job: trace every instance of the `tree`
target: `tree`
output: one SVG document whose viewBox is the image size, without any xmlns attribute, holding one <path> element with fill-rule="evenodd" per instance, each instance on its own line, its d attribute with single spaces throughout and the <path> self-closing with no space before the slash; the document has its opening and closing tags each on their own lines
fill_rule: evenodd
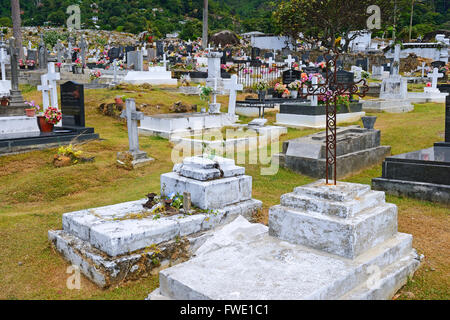
<svg viewBox="0 0 450 320">
<path fill-rule="evenodd" d="M 282 0 L 275 11 L 274 14 L 275 21 L 281 31 L 282 34 L 290 36 L 294 41 L 298 39 L 305 41 L 313 46 L 320 42 L 324 47 L 331 48 L 336 47 L 340 42 L 335 40 L 340 37 L 344 40 L 346 44 L 343 49 L 347 52 L 349 43 L 359 35 L 359 32 L 352 32 L 367 29 L 367 19 L 371 16 L 367 12 L 367 8 L 371 5 L 378 5 L 381 9 L 381 20 L 385 25 L 391 20 L 388 14 L 390 6 L 392 5 L 390 0 L 360 0 L 356 1 L 342 0 Z"/>
</svg>

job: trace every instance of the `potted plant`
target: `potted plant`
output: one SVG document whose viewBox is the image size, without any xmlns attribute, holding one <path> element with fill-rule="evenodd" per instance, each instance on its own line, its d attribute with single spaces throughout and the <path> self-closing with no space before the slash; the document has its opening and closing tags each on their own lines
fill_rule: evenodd
<svg viewBox="0 0 450 320">
<path fill-rule="evenodd" d="M 266 93 L 269 85 L 268 84 L 266 81 L 261 81 L 256 84 L 255 89 L 257 90 L 258 94 L 258 98 L 260 101 L 264 101 L 265 99 Z"/>
<path fill-rule="evenodd" d="M 98 70 L 96 71 L 90 71 L 90 79 L 92 83 L 98 83 L 98 79 L 101 77 L 102 73 Z"/>
<path fill-rule="evenodd" d="M 205 85 L 200 85 L 198 86 L 199 90 L 199 95 L 200 99 L 208 104 L 210 108 L 210 112 L 211 110 L 212 104 L 210 104 L 210 98 L 213 92 L 213 88 L 210 87 Z M 220 109 L 220 104 L 219 107 Z M 213 107 L 214 109 L 214 106 Z"/>
<path fill-rule="evenodd" d="M 19 59 L 19 65 L 20 69 L 25 69 L 26 67 L 26 66 L 23 61 L 23 59 Z"/>
<path fill-rule="evenodd" d="M 34 70 L 35 68 L 35 61 L 33 60 L 26 60 L 26 64 L 28 69 L 30 70 Z"/>
<path fill-rule="evenodd" d="M 296 80 L 294 81 L 288 85 L 288 87 L 290 90 L 291 98 L 293 99 L 297 99 L 298 97 L 298 92 L 301 86 L 301 82 L 300 80 Z"/>
<path fill-rule="evenodd" d="M 25 108 L 26 114 L 29 117 L 34 117 L 36 116 L 36 112 L 40 111 L 40 106 L 38 105 L 33 101 L 29 102 L 27 101 L 24 103 L 30 107 L 26 109 Z"/>
<path fill-rule="evenodd" d="M 6 96 L 3 96 L 0 100 L 0 105 L 3 106 L 8 106 L 9 100 Z"/>
<path fill-rule="evenodd" d="M 52 132 L 54 128 L 54 126 L 60 122 L 62 118 L 62 113 L 55 107 L 51 107 L 51 106 L 47 108 L 47 110 L 42 114 L 44 115 L 40 115 L 37 117 L 38 125 L 39 127 L 41 132 Z"/>
<path fill-rule="evenodd" d="M 75 61 L 75 64 L 76 74 L 82 74 L 82 72 L 83 66 L 81 61 L 78 57 Z"/>
</svg>

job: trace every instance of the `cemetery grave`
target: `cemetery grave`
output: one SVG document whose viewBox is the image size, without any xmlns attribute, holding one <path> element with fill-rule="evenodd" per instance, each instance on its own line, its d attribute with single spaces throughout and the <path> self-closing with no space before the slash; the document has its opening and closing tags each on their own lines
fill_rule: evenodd
<svg viewBox="0 0 450 320">
<path fill-rule="evenodd" d="M 261 49 L 244 38 L 231 46 L 213 46 L 202 39 L 184 41 L 175 33 L 155 42 L 150 31 L 138 35 L 86 30 L 75 31 L 49 45 L 45 40 L 52 29 L 26 29 L 24 52 L 30 62 L 23 65 L 12 37 L 9 41 L 9 57 L 0 42 L 0 98 L 7 103 L 0 110 L 0 238 L 7 244 L 0 252 L 0 298 L 13 299 L 202 299 L 448 299 L 448 210 L 450 190 L 448 184 L 449 97 L 446 91 L 445 61 L 427 61 L 428 68 L 412 55 L 406 57 L 400 46 L 377 53 L 379 44 L 357 53 L 338 57 L 338 51 L 313 50 L 304 44 L 292 49 L 287 42 L 282 50 Z M 61 123 L 46 121 L 41 114 L 32 117 L 29 107 L 37 101 L 47 112 L 53 110 Z M 69 266 L 81 271 L 81 288 L 72 291 L 65 285 Z M 363 97 L 369 88 L 363 80 L 371 77 L 375 99 L 354 100 Z M 376 285 L 370 282 L 372 268 L 380 275 Z M 63 165 L 63 154 L 75 166 Z M 93 158 L 72 157 L 86 153 Z M 413 71 L 401 75 L 406 67 Z M 329 105 L 338 107 L 330 113 Z M 441 109 L 446 97 L 446 110 Z"/>
</svg>

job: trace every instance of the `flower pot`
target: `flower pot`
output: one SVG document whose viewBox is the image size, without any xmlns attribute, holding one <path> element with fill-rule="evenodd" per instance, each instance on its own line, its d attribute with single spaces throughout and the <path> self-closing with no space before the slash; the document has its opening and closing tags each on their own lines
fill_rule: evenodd
<svg viewBox="0 0 450 320">
<path fill-rule="evenodd" d="M 26 113 L 26 116 L 29 117 L 34 117 L 36 114 L 36 110 L 34 109 L 25 109 Z"/>
<path fill-rule="evenodd" d="M 45 117 L 41 116 L 40 116 L 38 118 L 37 116 L 38 125 L 41 132 L 53 132 L 54 126 L 53 124 L 50 124 L 46 122 Z"/>
<path fill-rule="evenodd" d="M 8 106 L 8 104 L 9 100 L 6 98 L 2 98 L 0 101 L 1 106 Z"/>
<path fill-rule="evenodd" d="M 35 66 L 28 66 L 28 68 L 27 66 L 28 70 L 34 70 L 35 68 Z"/>
<path fill-rule="evenodd" d="M 297 99 L 298 97 L 298 91 L 296 90 L 294 90 L 290 92 L 291 94 L 291 98 L 293 99 Z"/>
<path fill-rule="evenodd" d="M 366 117 L 362 117 L 362 121 L 365 129 L 373 130 L 374 128 L 375 123 L 377 119 L 377 117 L 373 116 L 364 116 Z"/>
</svg>

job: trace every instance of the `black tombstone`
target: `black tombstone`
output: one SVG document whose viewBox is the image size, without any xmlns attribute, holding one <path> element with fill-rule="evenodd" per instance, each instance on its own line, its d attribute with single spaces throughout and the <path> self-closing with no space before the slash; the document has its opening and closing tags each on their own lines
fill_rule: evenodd
<svg viewBox="0 0 450 320">
<path fill-rule="evenodd" d="M 257 59 L 255 58 L 260 56 L 260 50 L 261 52 L 260 48 L 254 47 L 252 47 L 251 54 L 251 58 L 252 60 L 256 60 Z"/>
<path fill-rule="evenodd" d="M 304 72 L 308 73 L 306 74 L 314 73 L 318 73 L 322 70 L 320 68 L 316 67 L 306 67 L 305 69 L 304 67 Z"/>
<path fill-rule="evenodd" d="M 161 41 L 157 41 L 156 44 L 157 54 L 156 52 L 157 56 L 158 57 L 162 57 L 164 53 L 164 43 Z"/>
<path fill-rule="evenodd" d="M 437 68 L 439 69 L 445 66 L 446 65 L 445 62 L 441 61 L 435 61 L 431 63 L 432 68 Z"/>
<path fill-rule="evenodd" d="M 336 73 L 336 79 L 338 84 L 350 84 L 354 83 L 354 73 L 343 70 L 338 70 Z"/>
<path fill-rule="evenodd" d="M 84 94 L 84 86 L 80 84 L 70 81 L 60 85 L 61 109 L 63 116 L 62 123 L 64 127 L 85 127 L 85 117 Z"/>
<path fill-rule="evenodd" d="M 445 142 L 448 147 L 450 147 L 450 95 L 446 97 L 446 107 L 445 124 Z"/>
<path fill-rule="evenodd" d="M 108 52 L 108 56 L 110 59 L 110 61 L 114 61 L 115 59 L 119 59 L 120 55 L 120 48 L 115 47 L 111 48 Z"/>
<path fill-rule="evenodd" d="M 297 70 L 292 69 L 290 70 L 284 71 L 282 75 L 283 83 L 284 85 L 288 85 L 296 80 L 300 80 L 301 78 L 301 72 Z"/>
<path fill-rule="evenodd" d="M 32 60 L 36 62 L 38 58 L 37 54 L 37 50 L 27 50 L 27 60 Z"/>
<path fill-rule="evenodd" d="M 73 52 L 72 55 L 72 62 L 75 62 L 78 58 L 78 52 Z"/>
<path fill-rule="evenodd" d="M 265 59 L 269 59 L 272 58 L 273 60 L 274 56 L 272 52 L 266 52 L 264 56 Z"/>
<path fill-rule="evenodd" d="M 173 52 L 175 49 L 173 44 L 169 44 L 168 49 L 169 52 Z"/>
<path fill-rule="evenodd" d="M 319 63 L 325 61 L 325 58 L 321 55 L 317 58 L 316 62 Z"/>
<path fill-rule="evenodd" d="M 226 61 L 228 62 L 232 62 L 233 60 L 233 50 L 231 49 L 227 49 L 226 52 Z"/>
<path fill-rule="evenodd" d="M 186 46 L 186 50 L 188 53 L 192 53 L 193 51 L 193 46 L 189 44 L 189 45 Z"/>
<path fill-rule="evenodd" d="M 309 53 L 305 53 L 301 55 L 301 58 L 303 62 L 308 61 L 309 61 L 310 57 L 310 54 Z"/>
<path fill-rule="evenodd" d="M 227 58 L 226 60 L 227 55 L 226 50 L 223 50 L 222 53 L 222 57 L 220 59 L 220 63 L 222 64 L 226 64 L 227 62 Z"/>
<path fill-rule="evenodd" d="M 368 71 L 369 66 L 368 65 L 369 63 L 368 58 L 364 58 L 362 59 L 357 59 L 356 62 L 356 66 L 361 67 L 364 71 Z"/>
</svg>

